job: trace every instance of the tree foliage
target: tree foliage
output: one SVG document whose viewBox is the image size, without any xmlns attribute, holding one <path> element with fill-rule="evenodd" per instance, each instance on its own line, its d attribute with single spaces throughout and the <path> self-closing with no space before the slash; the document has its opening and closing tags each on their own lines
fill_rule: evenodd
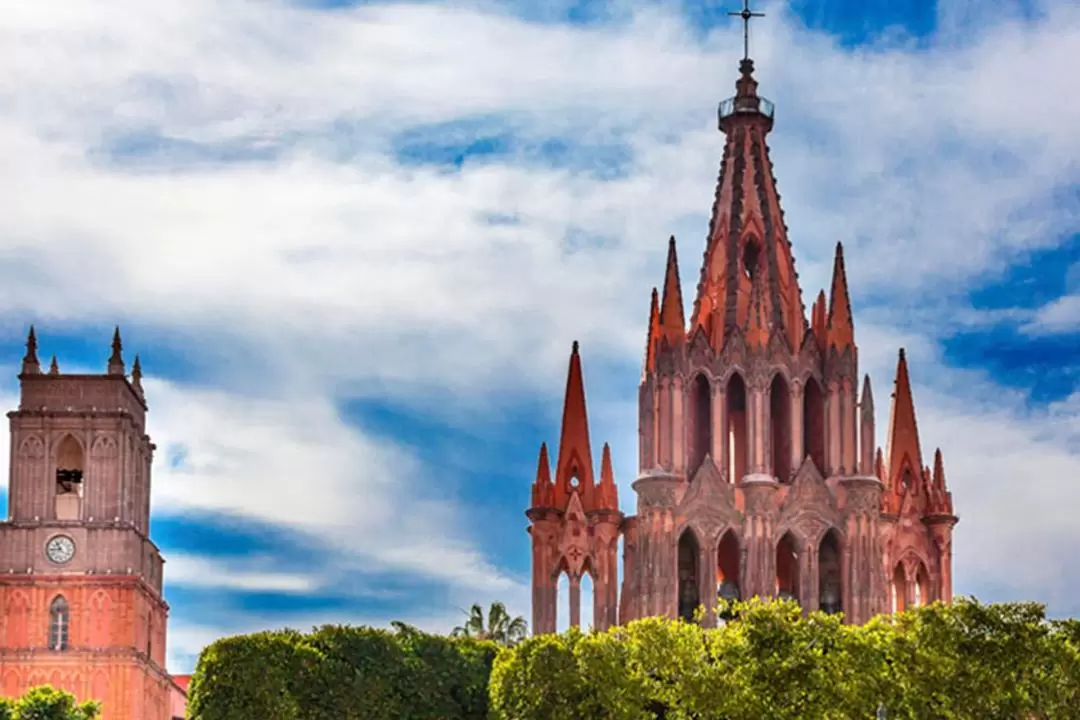
<svg viewBox="0 0 1080 720">
<path fill-rule="evenodd" d="M 32 688 L 19 699 L 0 698 L 0 720 L 96 720 L 100 712 L 100 704 L 96 702 L 87 702 L 79 703 L 73 695 L 47 685 Z"/>
<path fill-rule="evenodd" d="M 805 616 L 794 602 L 753 602 L 734 605 L 734 620 L 712 631 L 691 623 L 650 618 L 602 633 L 535 637 L 499 654 L 491 679 L 492 716 L 498 720 L 585 717 L 610 720 L 696 719 L 735 720 L 844 720 L 874 717 L 880 705 L 890 720 L 1025 720 L 1078 717 L 1080 705 L 1080 622 L 1047 620 L 1043 607 L 1032 603 L 987 605 L 964 599 L 951 606 L 937 605 L 915 609 L 895 617 L 880 616 L 861 628 L 843 624 L 839 616 L 816 613 Z"/>
<path fill-rule="evenodd" d="M 204 650 L 191 684 L 190 720 L 305 720 L 374 718 L 490 720 L 759 720 L 870 720 L 882 706 L 889 720 L 1047 720 L 1080 716 L 1080 621 L 1051 621 L 1037 604 L 986 605 L 962 598 L 953 605 L 918 608 L 894 617 L 882 616 L 861 627 L 845 625 L 839 616 L 816 613 L 804 616 L 794 602 L 748 602 L 730 607 L 731 622 L 712 630 L 690 623 L 652 617 L 600 633 L 569 632 L 528 638 L 510 648 L 463 634 L 445 638 L 396 622 L 392 630 L 326 626 L 307 634 L 285 631 L 224 639 Z"/>
<path fill-rule="evenodd" d="M 189 690 L 188 715 L 191 720 L 326 720 L 366 720 L 374 717 L 459 720 L 481 720 L 488 717 L 487 683 L 497 650 L 496 644 L 470 638 L 452 638 L 424 633 L 408 625 L 395 623 L 393 631 L 362 627 L 327 625 L 306 634 L 288 630 L 225 638 L 207 647 L 201 654 Z"/>
<path fill-rule="evenodd" d="M 490 640 L 502 646 L 514 646 L 527 636 L 527 624 L 524 618 L 520 616 L 511 617 L 506 609 L 504 604 L 500 602 L 493 602 L 490 607 L 486 619 L 481 605 L 473 604 L 467 614 L 467 619 L 464 625 L 454 628 L 451 634 L 456 637 L 465 636 Z"/>
</svg>

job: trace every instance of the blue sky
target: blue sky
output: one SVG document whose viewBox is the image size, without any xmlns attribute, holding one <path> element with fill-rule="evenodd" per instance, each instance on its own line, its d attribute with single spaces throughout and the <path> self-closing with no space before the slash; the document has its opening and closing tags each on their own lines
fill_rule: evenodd
<svg viewBox="0 0 1080 720">
<path fill-rule="evenodd" d="M 113 324 L 122 325 L 127 356 L 141 353 L 156 443 L 153 534 L 167 558 L 171 669 L 189 672 L 201 647 L 220 635 L 269 627 L 399 620 L 447 631 L 470 603 L 500 599 L 527 617 L 529 548 L 524 514 L 540 441 L 556 442 L 569 347 L 581 341 L 595 452 L 610 441 L 624 509 L 631 510 L 636 447 L 636 397 L 650 288 L 661 282 L 667 237 L 677 235 L 686 295 L 693 296 L 720 155 L 714 108 L 733 91 L 742 33 L 726 16 L 739 2 L 301 2 L 60 0 L 6 9 L 0 31 L 0 261 L 0 400 L 13 407 L 26 326 L 36 323 L 44 359 L 57 353 L 62 370 L 104 368 Z M 1080 332 L 1080 98 L 1063 69 L 1080 63 L 1080 11 L 1070 1 L 794 2 L 765 2 L 750 39 L 763 94 L 778 103 L 772 153 L 807 304 L 827 282 L 835 241 L 844 240 L 862 367 L 887 399 L 898 347 L 908 348 L 925 455 L 941 445 L 957 508 L 956 591 L 989 600 L 1041 599 L 1057 614 L 1079 615 L 1080 573 L 1070 561 L 1080 533 L 1072 511 L 1080 502 L 1080 404 L 1074 360 Z M 883 444 L 887 402 L 879 401 L 879 442 Z"/>
</svg>

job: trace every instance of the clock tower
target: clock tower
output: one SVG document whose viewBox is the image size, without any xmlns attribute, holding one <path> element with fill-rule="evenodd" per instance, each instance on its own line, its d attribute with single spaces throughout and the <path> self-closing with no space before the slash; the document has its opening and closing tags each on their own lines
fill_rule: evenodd
<svg viewBox="0 0 1080 720">
<path fill-rule="evenodd" d="M 125 372 L 119 330 L 114 334 L 111 354 L 104 374 L 61 374 L 55 356 L 46 372 L 39 365 L 36 335 L 31 327 L 21 368 L 19 409 L 10 412 L 10 466 L 7 521 L 0 522 L 0 693 L 11 698 L 44 683 L 73 693 L 79 699 L 103 702 L 103 720 L 168 720 L 168 700 L 172 682 L 165 670 L 167 607 L 162 596 L 163 559 L 149 536 L 151 464 L 154 447 L 145 431 L 146 405 L 137 355 L 129 377 Z"/>
</svg>

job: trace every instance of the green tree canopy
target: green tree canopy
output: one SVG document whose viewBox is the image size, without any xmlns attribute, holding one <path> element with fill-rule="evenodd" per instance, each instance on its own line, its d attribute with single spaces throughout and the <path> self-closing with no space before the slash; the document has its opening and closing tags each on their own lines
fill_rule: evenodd
<svg viewBox="0 0 1080 720">
<path fill-rule="evenodd" d="M 47 685 L 31 688 L 23 697 L 16 699 L 0 698 L 0 720 L 95 720 L 99 717 L 100 705 L 96 702 L 79 703 L 72 694 Z"/>
</svg>

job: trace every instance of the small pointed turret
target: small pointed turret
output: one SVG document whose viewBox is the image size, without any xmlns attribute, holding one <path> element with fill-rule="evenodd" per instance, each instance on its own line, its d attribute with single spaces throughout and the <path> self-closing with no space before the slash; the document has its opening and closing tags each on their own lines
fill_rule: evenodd
<svg viewBox="0 0 1080 720">
<path fill-rule="evenodd" d="M 824 291 L 820 290 L 818 295 L 812 307 L 811 314 L 811 323 L 812 331 L 820 347 L 825 348 L 827 341 L 826 297 Z"/>
<path fill-rule="evenodd" d="M 652 289 L 651 301 L 645 357 L 643 372 L 645 374 L 654 372 L 656 368 L 656 353 L 661 334 L 660 331 L 660 321 L 659 298 L 657 287 Z"/>
<path fill-rule="evenodd" d="M 888 483 L 893 492 L 897 492 L 905 485 L 913 483 L 917 478 L 923 466 L 913 399 L 905 351 L 900 349 L 893 396 L 887 449 Z"/>
<path fill-rule="evenodd" d="M 605 443 L 603 448 L 598 499 L 598 508 L 602 509 L 618 511 L 618 504 L 617 486 L 614 477 L 609 443 Z"/>
<path fill-rule="evenodd" d="M 827 347 L 836 347 L 841 353 L 845 348 L 854 346 L 854 330 L 844 262 L 842 243 L 838 242 L 836 247 L 829 309 L 827 324 Z"/>
<path fill-rule="evenodd" d="M 874 472 L 875 426 L 874 405 L 869 374 L 865 375 L 859 406 L 861 415 L 860 422 L 860 450 L 859 473 L 864 476 L 871 476 Z"/>
<path fill-rule="evenodd" d="M 143 390 L 141 382 L 143 375 L 139 355 L 135 354 L 131 377 L 131 384 L 140 396 L 143 394 Z"/>
<path fill-rule="evenodd" d="M 548 451 L 546 443 L 542 443 L 539 456 L 537 474 L 532 489 L 532 508 L 546 508 L 553 506 L 553 488 L 550 471 Z"/>
<path fill-rule="evenodd" d="M 879 445 L 876 452 L 874 463 L 874 475 L 885 484 L 888 480 L 885 469 L 884 457 L 882 449 Z"/>
<path fill-rule="evenodd" d="M 935 452 L 932 476 L 929 488 L 929 501 L 927 509 L 927 515 L 953 516 L 953 505 L 951 493 L 948 491 L 943 464 L 942 452 L 939 447 Z"/>
<path fill-rule="evenodd" d="M 569 365 L 557 461 L 555 470 L 554 489 L 555 508 L 563 510 L 571 494 L 580 493 L 585 510 L 593 508 L 593 497 L 595 493 L 584 384 L 578 342 L 574 340 Z"/>
<path fill-rule="evenodd" d="M 108 364 L 108 374 L 113 375 L 124 375 L 125 371 L 124 362 L 122 358 L 122 345 L 119 327 L 115 326 L 112 344 L 112 352 Z"/>
<path fill-rule="evenodd" d="M 674 347 L 685 340 L 686 326 L 679 273 L 675 237 L 671 236 L 669 241 L 665 279 L 659 317 L 660 327 L 662 335 L 670 346 Z"/>
<path fill-rule="evenodd" d="M 37 354 L 38 345 L 34 326 L 30 325 L 26 343 L 26 353 L 23 359 L 21 373 L 26 375 L 33 374 L 40 374 L 41 370 L 39 360 Z"/>
<path fill-rule="evenodd" d="M 56 376 L 60 374 L 57 357 L 54 354 L 51 358 L 49 370 L 48 374 L 52 376 Z"/>
</svg>

